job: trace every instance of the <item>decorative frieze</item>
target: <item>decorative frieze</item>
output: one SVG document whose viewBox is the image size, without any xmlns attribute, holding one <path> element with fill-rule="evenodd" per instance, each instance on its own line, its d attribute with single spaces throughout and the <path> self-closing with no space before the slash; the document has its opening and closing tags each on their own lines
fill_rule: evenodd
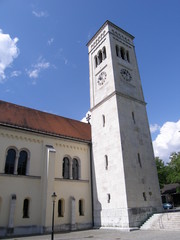
<svg viewBox="0 0 180 240">
<path fill-rule="evenodd" d="M 21 135 L 11 134 L 13 133 L 9 134 L 11 133 L 6 133 L 0 132 L 0 136 L 12 139 L 14 139 L 28 142 L 41 143 L 44 141 L 40 139 L 31 138 L 29 137 L 25 137 Z"/>
<path fill-rule="evenodd" d="M 124 41 L 130 44 L 131 44 L 131 40 L 127 37 L 126 37 L 121 33 L 116 30 L 112 29 L 112 33 L 119 39 Z"/>
<path fill-rule="evenodd" d="M 105 29 L 95 40 L 91 45 L 91 49 L 92 49 L 96 46 L 97 46 L 98 43 L 102 40 L 106 33 Z"/>
<path fill-rule="evenodd" d="M 54 144 L 58 147 L 69 148 L 67 149 L 78 150 L 87 152 L 88 151 L 88 147 L 82 147 L 71 145 L 59 143 Z"/>
</svg>

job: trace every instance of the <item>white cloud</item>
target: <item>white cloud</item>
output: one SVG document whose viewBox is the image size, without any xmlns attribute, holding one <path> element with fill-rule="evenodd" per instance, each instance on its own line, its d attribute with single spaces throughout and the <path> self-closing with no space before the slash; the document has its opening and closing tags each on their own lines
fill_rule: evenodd
<svg viewBox="0 0 180 240">
<path fill-rule="evenodd" d="M 153 142 L 154 151 L 155 155 L 156 156 L 161 157 L 159 158 L 165 161 L 163 162 L 167 162 L 169 161 L 169 157 L 172 152 L 179 152 L 180 150 L 180 120 L 176 122 L 168 122 L 164 123 L 162 127 L 160 128 L 160 132 L 159 134 Z"/>
<path fill-rule="evenodd" d="M 10 76 L 11 77 L 19 77 L 17 76 L 21 75 L 21 71 L 16 71 L 18 70 L 14 71 L 13 71 Z"/>
<path fill-rule="evenodd" d="M 54 38 L 52 38 L 48 40 L 47 43 L 49 46 L 54 42 Z"/>
<path fill-rule="evenodd" d="M 39 18 L 44 17 L 48 17 L 48 13 L 45 11 L 34 11 L 33 9 L 32 13 L 33 15 Z"/>
<path fill-rule="evenodd" d="M 6 68 L 11 66 L 12 62 L 14 61 L 14 59 L 18 57 L 20 51 L 19 50 L 17 46 L 18 39 L 17 37 L 13 39 L 11 38 L 9 34 L 4 34 L 2 30 L 0 28 L 0 83 L 3 83 L 6 77 L 5 72 Z"/>
<path fill-rule="evenodd" d="M 46 61 L 41 56 L 39 59 L 38 57 L 37 63 L 32 65 L 31 69 L 29 70 L 26 69 L 26 71 L 29 77 L 35 79 L 38 78 L 41 71 L 42 72 L 44 70 L 49 68 L 50 67 L 50 63 Z M 34 79 L 33 84 L 34 84 L 35 86 L 36 82 Z"/>
<path fill-rule="evenodd" d="M 86 116 L 80 121 L 83 122 L 88 123 L 88 117 L 89 119 L 90 124 L 91 122 L 91 112 L 89 110 L 86 114 Z"/>
<path fill-rule="evenodd" d="M 151 124 L 150 127 L 150 132 L 153 133 L 154 133 L 160 130 L 160 126 L 157 124 Z"/>
</svg>

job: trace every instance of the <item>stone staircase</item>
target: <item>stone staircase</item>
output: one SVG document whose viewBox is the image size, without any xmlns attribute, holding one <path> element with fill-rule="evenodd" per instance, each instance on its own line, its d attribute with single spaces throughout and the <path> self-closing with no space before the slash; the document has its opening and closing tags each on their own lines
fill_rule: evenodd
<svg viewBox="0 0 180 240">
<path fill-rule="evenodd" d="M 142 230 L 179 230 L 180 232 L 180 211 L 166 211 L 166 212 L 154 214 L 139 228 Z"/>
</svg>

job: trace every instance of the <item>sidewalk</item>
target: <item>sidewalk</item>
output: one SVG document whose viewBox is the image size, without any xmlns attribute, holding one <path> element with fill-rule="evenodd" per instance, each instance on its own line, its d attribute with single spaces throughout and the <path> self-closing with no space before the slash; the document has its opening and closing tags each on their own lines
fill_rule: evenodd
<svg viewBox="0 0 180 240">
<path fill-rule="evenodd" d="M 180 238 L 180 231 L 170 231 L 166 230 L 154 231 L 146 231 L 138 230 L 130 232 L 124 232 L 117 230 L 88 230 L 84 231 L 78 231 L 74 232 L 62 233 L 54 234 L 54 240 L 86 240 L 90 239 L 95 240 L 179 240 Z M 21 237 L 15 237 L 8 240 L 51 240 L 51 235 L 39 235 L 41 236 Z"/>
</svg>

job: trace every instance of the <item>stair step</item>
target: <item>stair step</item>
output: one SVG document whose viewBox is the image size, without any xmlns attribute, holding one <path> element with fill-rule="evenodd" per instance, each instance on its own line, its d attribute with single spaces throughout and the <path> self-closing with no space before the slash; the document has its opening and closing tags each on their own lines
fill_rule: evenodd
<svg viewBox="0 0 180 240">
<path fill-rule="evenodd" d="M 148 219 L 141 227 L 140 229 L 142 230 L 151 229 L 156 230 L 154 229 L 161 230 L 165 229 L 172 230 L 180 230 L 180 212 L 163 212 L 165 213 L 161 213 L 155 214 Z"/>
</svg>

